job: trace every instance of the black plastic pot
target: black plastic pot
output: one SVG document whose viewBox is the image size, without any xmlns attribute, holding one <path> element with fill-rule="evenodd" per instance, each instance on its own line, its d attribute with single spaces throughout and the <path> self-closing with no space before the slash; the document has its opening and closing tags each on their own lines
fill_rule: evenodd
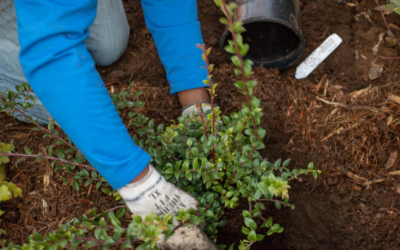
<svg viewBox="0 0 400 250">
<path fill-rule="evenodd" d="M 299 0 L 236 0 L 237 8 L 235 12 L 234 21 L 241 20 L 247 32 L 242 33 L 244 42 L 250 44 L 250 49 L 245 58 L 252 60 L 255 65 L 263 65 L 264 67 L 282 69 L 290 67 L 300 59 L 304 51 L 305 45 L 305 40 L 300 29 L 300 19 Z M 227 56 L 232 56 L 223 49 L 228 44 L 228 40 L 233 38 L 228 30 L 224 32 L 220 42 L 221 46 L 224 52 Z"/>
</svg>

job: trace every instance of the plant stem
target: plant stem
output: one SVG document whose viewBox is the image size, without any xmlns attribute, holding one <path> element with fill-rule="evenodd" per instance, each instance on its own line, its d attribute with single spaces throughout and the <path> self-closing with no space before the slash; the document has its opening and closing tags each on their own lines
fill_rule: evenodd
<svg viewBox="0 0 400 250">
<path fill-rule="evenodd" d="M 96 178 L 87 177 L 83 177 L 83 179 L 90 179 L 94 181 L 102 182 L 107 183 L 106 181 Z M 72 183 L 74 181 L 73 179 Z"/>
<path fill-rule="evenodd" d="M 88 241 L 95 242 L 100 244 L 105 242 L 105 240 L 100 240 L 93 238 L 76 237 L 75 237 L 74 238 L 74 239 L 84 241 Z M 112 244 L 123 244 L 127 242 L 128 241 L 117 241 Z"/>
<path fill-rule="evenodd" d="M 215 137 L 215 122 L 214 103 L 214 92 L 212 84 L 212 81 L 211 72 L 209 68 L 210 64 L 209 63 L 209 59 L 207 54 L 207 50 L 205 44 L 203 44 L 202 47 L 203 53 L 205 57 L 205 60 L 207 72 L 207 77 L 209 81 L 209 89 L 211 90 L 210 93 L 210 103 L 213 117 L 212 124 L 212 132 Z"/>
<path fill-rule="evenodd" d="M 200 109 L 201 108 L 197 107 L 199 110 L 199 116 L 200 116 L 203 127 L 207 140 L 209 139 L 209 136 L 206 128 L 205 121 L 203 115 L 203 114 Z M 216 163 L 215 152 L 213 148 L 211 149 L 211 153 L 213 160 L 214 165 Z"/>
<path fill-rule="evenodd" d="M 256 201 L 261 201 L 274 202 L 278 202 L 284 205 L 286 205 L 290 203 L 286 203 L 286 202 L 274 199 L 259 199 Z"/>
<path fill-rule="evenodd" d="M 252 205 L 250 200 L 249 205 L 249 211 L 251 215 L 252 213 Z M 250 197 L 250 196 L 249 195 L 249 197 Z"/>
<path fill-rule="evenodd" d="M 250 218 L 251 218 L 253 217 L 252 212 L 252 205 L 250 200 L 249 202 L 249 208 Z M 247 247 L 243 249 L 249 249 L 250 247 L 254 242 L 255 241 L 251 241 Z M 249 197 L 251 197 L 251 193 L 249 191 Z M 251 232 L 253 229 L 253 227 L 251 227 L 250 230 Z"/>
<path fill-rule="evenodd" d="M 55 134 L 50 130 L 47 129 L 31 119 L 22 111 L 18 109 L 14 106 L 7 102 L 0 96 L 0 101 L 1 101 L 6 104 L 13 108 L 13 112 L 16 112 L 22 115 L 27 120 L 33 124 L 37 126 L 42 130 L 50 134 L 54 137 L 62 141 L 71 148 L 75 149 L 75 150 L 79 151 L 76 147 L 71 144 L 64 139 L 59 136 Z"/>
<path fill-rule="evenodd" d="M 95 170 L 95 168 L 89 166 L 84 164 L 73 162 L 67 160 L 54 157 L 45 156 L 39 155 L 32 155 L 17 153 L 9 153 L 3 152 L 2 155 L 8 156 L 19 157 L 34 158 L 38 158 L 42 159 L 53 160 L 77 166 L 91 170 Z"/>
<path fill-rule="evenodd" d="M 243 81 L 246 93 L 246 100 L 250 110 L 252 110 L 250 99 L 250 94 L 249 96 L 248 88 L 246 82 L 246 77 L 243 64 L 243 58 L 241 54 L 238 46 L 236 34 L 233 27 L 234 27 L 232 19 L 229 14 L 229 12 L 226 6 L 226 2 L 225 0 L 221 0 L 222 4 L 221 6 L 224 14 L 225 14 L 230 26 L 233 40 L 237 56 L 238 56 L 240 63 L 240 68 L 242 77 L 242 81 Z M 258 138 L 257 127 L 255 119 L 253 115 L 250 115 L 253 122 L 253 124 L 254 134 L 257 141 L 258 141 Z"/>
<path fill-rule="evenodd" d="M 201 108 L 197 107 L 199 111 L 199 114 L 203 127 L 207 140 L 209 139 L 209 137 L 205 123 L 204 119 L 203 114 L 200 109 Z"/>
<path fill-rule="evenodd" d="M 249 249 L 252 244 L 253 246 L 254 242 L 255 241 L 251 241 L 247 247 L 242 250 L 244 250 Z"/>
</svg>

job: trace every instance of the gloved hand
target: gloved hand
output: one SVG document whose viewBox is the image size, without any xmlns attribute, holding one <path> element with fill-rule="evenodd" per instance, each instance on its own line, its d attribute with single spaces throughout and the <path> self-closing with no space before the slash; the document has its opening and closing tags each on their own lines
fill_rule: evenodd
<svg viewBox="0 0 400 250">
<path fill-rule="evenodd" d="M 186 117 L 188 114 L 190 118 L 197 114 L 199 114 L 198 108 L 196 106 L 197 102 L 192 104 L 191 104 L 183 108 L 182 113 L 182 117 Z M 202 109 L 204 114 L 209 110 L 211 110 L 211 107 L 209 103 L 201 102 L 201 109 Z M 207 119 L 206 116 L 205 119 Z"/>
<path fill-rule="evenodd" d="M 155 170 L 153 166 L 149 165 L 149 170 L 145 177 L 138 181 L 127 185 L 118 190 L 119 193 L 132 213 L 144 217 L 148 214 L 153 212 L 157 215 L 169 214 L 177 212 L 180 208 L 185 210 L 192 208 L 196 209 L 199 204 L 195 197 L 193 197 L 169 182 Z M 190 226 L 178 228 L 172 236 L 165 242 L 162 234 L 158 243 L 158 249 L 175 249 L 190 250 L 194 249 L 201 250 L 215 250 L 219 249 L 215 245 L 205 234 L 201 229 L 194 225 L 188 225 Z"/>
</svg>

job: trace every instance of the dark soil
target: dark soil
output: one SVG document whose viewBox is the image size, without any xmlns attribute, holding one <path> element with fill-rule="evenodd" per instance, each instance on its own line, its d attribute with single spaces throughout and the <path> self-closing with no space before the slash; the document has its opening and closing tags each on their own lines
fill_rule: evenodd
<svg viewBox="0 0 400 250">
<path fill-rule="evenodd" d="M 272 160 L 291 158 L 291 167 L 304 168 L 311 161 L 324 173 L 316 180 L 310 177 L 302 177 L 291 183 L 290 201 L 297 206 L 295 210 L 284 209 L 277 211 L 273 204 L 268 204 L 265 217 L 273 217 L 275 222 L 284 226 L 285 231 L 254 245 L 253 249 L 400 249 L 399 215 L 400 180 L 394 171 L 400 169 L 399 159 L 388 169 L 384 168 L 390 153 L 398 151 L 400 144 L 400 104 L 387 99 L 390 94 L 400 96 L 399 60 L 386 60 L 377 56 L 397 57 L 399 46 L 393 46 L 383 39 L 376 56 L 371 50 L 378 43 L 380 32 L 386 34 L 386 27 L 379 12 L 372 10 L 377 6 L 373 0 L 351 1 L 346 5 L 345 1 L 319 0 L 303 0 L 301 4 L 302 28 L 307 44 L 303 60 L 331 34 L 336 32 L 343 40 L 343 44 L 304 81 L 293 78 L 296 66 L 281 72 L 257 67 L 253 76 L 259 82 L 255 96 L 261 99 L 264 112 L 262 125 L 267 131 L 265 156 Z M 51 173 L 47 162 L 38 163 L 28 160 L 19 164 L 18 168 L 11 167 L 17 159 L 13 159 L 8 169 L 7 177 L 21 187 L 24 196 L 1 204 L 1 209 L 6 211 L 2 218 L 1 227 L 7 230 L 6 240 L 18 243 L 25 242 L 28 235 L 35 231 L 43 233 L 56 229 L 58 225 L 70 221 L 75 217 L 89 212 L 94 206 L 98 211 L 110 209 L 120 204 L 111 197 L 103 195 L 94 189 L 86 189 L 78 194 L 70 185 L 63 186 L 58 178 L 67 174 L 59 172 Z M 135 89 L 145 92 L 142 99 L 147 103 L 142 112 L 159 123 L 166 123 L 180 115 L 180 108 L 177 98 L 170 95 L 165 73 L 150 34 L 145 26 L 139 1 L 130 1 L 125 4 L 131 28 L 131 38 L 128 50 L 120 60 L 112 66 L 99 68 L 108 89 L 117 92 L 128 87 L 130 81 L 135 81 Z M 219 83 L 217 102 L 227 114 L 240 108 L 243 98 L 233 85 L 235 78 L 231 65 L 226 61 L 219 47 L 219 39 L 224 29 L 217 21 L 221 14 L 211 0 L 199 1 L 199 15 L 206 45 L 214 47 L 210 60 L 216 64 L 214 81 Z M 24 146 L 28 146 L 35 153 L 55 141 L 49 138 L 42 140 L 43 132 L 31 132 L 31 126 L 0 113 L 0 140 L 6 142 L 14 139 L 17 151 L 23 152 Z M 236 241 L 236 247 L 243 236 L 241 232 L 242 217 L 239 208 L 224 216 L 228 221 L 227 225 L 219 230 L 219 242 L 228 245 Z M 396 37 L 400 37 L 400 19 L 397 14 L 385 16 Z M 374 63 L 384 65 L 382 76 L 374 80 L 369 79 L 368 72 Z M 50 185 L 45 188 L 42 177 L 50 173 Z M 49 212 L 43 209 L 44 200 L 49 206 Z M 320 101 L 317 97 L 329 102 Z"/>
</svg>

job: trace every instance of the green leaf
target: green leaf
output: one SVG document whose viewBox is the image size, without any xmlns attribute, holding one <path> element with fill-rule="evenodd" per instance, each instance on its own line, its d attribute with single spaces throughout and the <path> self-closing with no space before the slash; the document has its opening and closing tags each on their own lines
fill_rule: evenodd
<svg viewBox="0 0 400 250">
<path fill-rule="evenodd" d="M 233 62 L 235 66 L 240 67 L 241 66 L 241 62 L 238 56 L 236 55 L 235 55 L 231 57 L 231 61 Z"/>
<path fill-rule="evenodd" d="M 145 217 L 145 221 L 149 222 L 153 222 L 156 215 L 154 214 L 156 213 L 151 213 L 149 214 Z"/>
<path fill-rule="evenodd" d="M 244 69 L 244 73 L 246 77 L 250 77 L 252 71 L 252 67 L 251 64 L 245 63 L 243 69 Z"/>
<path fill-rule="evenodd" d="M 11 192 L 9 190 L 7 186 L 3 185 L 1 186 L 0 187 L 0 201 L 3 201 L 11 199 L 12 195 L 11 197 Z"/>
<path fill-rule="evenodd" d="M 171 166 L 170 168 L 168 168 L 165 172 L 165 174 L 174 174 L 175 171 L 174 170 Z"/>
<path fill-rule="evenodd" d="M 279 168 L 281 164 L 281 159 L 279 159 L 274 163 L 274 167 L 276 168 Z"/>
<path fill-rule="evenodd" d="M 128 241 L 127 241 L 123 244 L 121 245 L 121 249 L 133 248 L 132 247 L 132 245 L 129 239 Z"/>
<path fill-rule="evenodd" d="M 253 219 L 246 217 L 245 219 L 244 217 L 245 223 L 245 225 L 250 228 L 254 226 L 255 225 L 256 225 Z"/>
<path fill-rule="evenodd" d="M 36 127 L 31 130 L 32 131 L 39 131 L 43 130 L 39 127 Z"/>
<path fill-rule="evenodd" d="M 49 131 L 50 129 L 50 132 L 53 128 L 55 121 L 54 119 L 51 119 L 50 122 L 49 122 L 47 127 Z"/>
<path fill-rule="evenodd" d="M 43 241 L 43 237 L 37 232 L 33 233 L 33 236 L 36 241 L 41 242 Z"/>
<path fill-rule="evenodd" d="M 280 229 L 280 225 L 278 224 L 274 224 L 273 226 L 272 224 L 271 230 L 275 232 L 276 232 Z"/>
<path fill-rule="evenodd" d="M 93 241 L 87 241 L 85 244 L 85 249 L 88 249 L 97 245 L 97 243 Z"/>
<path fill-rule="evenodd" d="M 257 85 L 257 81 L 253 80 L 250 80 L 246 82 L 246 86 L 247 84 L 248 88 L 252 88 L 251 89 L 255 87 Z"/>
<path fill-rule="evenodd" d="M 93 181 L 93 179 L 87 179 L 85 183 L 85 187 L 89 186 Z M 78 191 L 78 190 L 77 189 L 77 191 Z"/>
<path fill-rule="evenodd" d="M 232 45 L 228 45 L 224 47 L 225 51 L 227 51 L 227 52 L 232 54 L 236 54 L 236 50 L 234 46 Z"/>
<path fill-rule="evenodd" d="M 197 169 L 198 167 L 198 158 L 196 157 L 193 161 L 192 163 L 193 169 Z"/>
<path fill-rule="evenodd" d="M 282 209 L 281 208 L 281 203 L 279 201 L 275 201 L 275 205 L 278 210 Z"/>
<path fill-rule="evenodd" d="M 251 241 L 256 241 L 257 239 L 256 233 L 255 230 L 253 230 L 248 234 L 247 239 Z"/>
<path fill-rule="evenodd" d="M 245 210 L 243 210 L 242 213 L 243 217 L 251 217 L 251 215 L 249 211 Z"/>
<path fill-rule="evenodd" d="M 238 81 L 234 83 L 234 84 L 238 89 L 243 90 L 245 89 L 244 84 L 244 82 L 242 81 Z"/>
<path fill-rule="evenodd" d="M 158 124 L 156 131 L 157 129 L 157 133 L 162 133 L 164 129 L 164 124 L 160 124 L 159 126 Z"/>
<path fill-rule="evenodd" d="M 284 161 L 282 165 L 283 167 L 287 167 L 289 164 L 291 159 L 288 159 Z"/>
<path fill-rule="evenodd" d="M 243 130 L 243 125 L 241 121 L 239 121 L 236 126 L 236 127 L 239 132 Z"/>
<path fill-rule="evenodd" d="M 24 148 L 25 153 L 31 155 L 32 153 L 30 149 L 26 146 Z"/>
<path fill-rule="evenodd" d="M 398 6 L 400 6 L 400 0 L 391 0 L 389 1 Z"/>
<path fill-rule="evenodd" d="M 202 223 L 203 219 L 200 217 L 196 217 L 198 216 L 191 215 L 190 218 L 190 222 L 196 225 L 200 225 Z"/>
<path fill-rule="evenodd" d="M 241 69 L 237 68 L 234 68 L 234 73 L 239 76 L 243 73 L 242 72 Z"/>
<path fill-rule="evenodd" d="M 191 147 L 191 153 L 194 155 L 192 156 L 197 156 L 199 153 L 199 149 L 197 147 L 193 147 L 192 149 Z"/>
<path fill-rule="evenodd" d="M 187 160 L 185 160 L 182 166 L 183 171 L 184 170 L 188 170 L 189 168 L 189 161 Z"/>
<path fill-rule="evenodd" d="M 240 54 L 244 57 L 248 53 L 250 46 L 248 44 L 244 44 L 240 47 L 239 48 Z"/>
<path fill-rule="evenodd" d="M 394 4 L 385 4 L 387 5 L 382 5 L 380 6 L 383 11 L 392 11 L 398 7 L 398 5 Z"/>
<path fill-rule="evenodd" d="M 242 225 L 242 230 L 241 230 L 243 234 L 248 235 L 250 232 L 251 231 L 247 228 L 243 226 Z"/>
<path fill-rule="evenodd" d="M 182 172 L 178 171 L 180 172 L 175 172 L 175 178 L 178 180 Z"/>
<path fill-rule="evenodd" d="M 219 20 L 222 24 L 229 25 L 229 23 L 226 17 L 221 17 Z"/>
<path fill-rule="evenodd" d="M 72 186 L 74 190 L 79 191 L 79 183 L 77 182 L 73 182 L 73 185 Z"/>
<path fill-rule="evenodd" d="M 140 223 L 142 222 L 142 217 L 138 215 L 132 215 L 132 217 L 133 221 L 134 221 L 139 224 Z"/>
<path fill-rule="evenodd" d="M 255 241 L 262 241 L 265 237 L 265 235 L 257 234 L 256 237 L 257 235 L 257 240 Z"/>
<path fill-rule="evenodd" d="M 212 49 L 212 47 L 208 48 L 206 51 L 206 55 L 208 56 L 210 53 Z M 211 64 L 210 63 L 210 65 L 211 65 Z M 211 69 L 211 71 L 212 71 L 212 70 Z"/>
<path fill-rule="evenodd" d="M 93 178 L 97 178 L 98 176 L 96 171 L 91 171 L 91 177 Z"/>
<path fill-rule="evenodd" d="M 102 189 L 102 192 L 107 195 L 108 194 L 109 194 L 114 191 L 112 190 L 114 189 L 109 188 L 106 188 Z"/>
<path fill-rule="evenodd" d="M 252 108 L 255 109 L 259 107 L 260 106 L 260 102 L 261 102 L 259 99 L 254 96 L 253 96 L 250 101 L 251 105 Z"/>
<path fill-rule="evenodd" d="M 255 205 L 255 208 L 257 208 L 261 210 L 265 210 L 265 205 L 263 203 L 259 202 Z"/>
<path fill-rule="evenodd" d="M 121 226 L 121 222 L 118 219 L 114 214 L 115 213 L 111 212 L 108 214 L 108 218 L 115 227 L 119 227 Z"/>
<path fill-rule="evenodd" d="M 115 242 L 114 241 L 111 237 L 107 236 L 109 237 L 105 237 L 105 242 L 104 240 L 102 249 L 104 249 L 104 247 L 107 247 L 108 250 L 109 246 L 106 246 Z"/>
</svg>

